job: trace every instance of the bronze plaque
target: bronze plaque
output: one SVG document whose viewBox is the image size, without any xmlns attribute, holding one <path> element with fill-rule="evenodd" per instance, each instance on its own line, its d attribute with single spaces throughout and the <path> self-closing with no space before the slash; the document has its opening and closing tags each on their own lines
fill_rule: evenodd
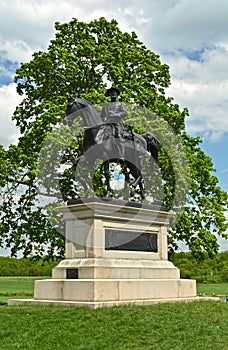
<svg viewBox="0 0 228 350">
<path fill-rule="evenodd" d="M 112 229 L 105 229 L 105 250 L 116 250 L 135 251 L 154 252 L 158 252 L 157 241 L 157 233 L 140 232 L 132 231 L 128 231 Z"/>
<path fill-rule="evenodd" d="M 69 279 L 78 279 L 78 269 L 76 268 L 67 268 L 66 271 L 66 278 Z"/>
</svg>

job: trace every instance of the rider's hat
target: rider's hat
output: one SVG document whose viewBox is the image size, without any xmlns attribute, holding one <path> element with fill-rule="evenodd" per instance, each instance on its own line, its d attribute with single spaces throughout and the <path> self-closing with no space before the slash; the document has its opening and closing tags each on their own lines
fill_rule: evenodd
<svg viewBox="0 0 228 350">
<path fill-rule="evenodd" d="M 112 86 L 112 87 L 106 90 L 106 95 L 109 96 L 109 93 L 112 91 L 116 91 L 119 96 L 121 92 L 122 91 L 118 90 L 120 89 L 114 86 Z"/>
</svg>

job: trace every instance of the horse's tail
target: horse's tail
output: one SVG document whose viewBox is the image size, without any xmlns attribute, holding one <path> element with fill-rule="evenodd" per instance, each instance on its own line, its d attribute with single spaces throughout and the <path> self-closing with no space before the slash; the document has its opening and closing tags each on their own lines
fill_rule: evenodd
<svg viewBox="0 0 228 350">
<path fill-rule="evenodd" d="M 156 162 L 158 158 L 158 140 L 155 134 L 151 132 L 147 132 L 143 134 L 142 135 L 144 139 L 145 139 L 147 144 L 147 149 L 149 153 L 150 151 L 151 156 L 153 157 Z"/>
</svg>

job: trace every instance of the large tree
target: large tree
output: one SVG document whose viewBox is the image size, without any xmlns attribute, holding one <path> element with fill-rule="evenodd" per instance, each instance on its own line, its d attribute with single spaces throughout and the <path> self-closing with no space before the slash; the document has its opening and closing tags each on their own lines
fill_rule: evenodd
<svg viewBox="0 0 228 350">
<path fill-rule="evenodd" d="M 164 124 L 170 125 L 171 134 L 165 126 L 167 139 L 174 133 L 178 140 L 174 150 L 181 145 L 187 158 L 189 173 L 187 191 L 176 206 L 185 206 L 182 214 L 169 233 L 169 250 L 176 250 L 178 240 L 185 242 L 193 253 L 199 256 L 201 252 L 206 251 L 212 256 L 218 249 L 216 234 L 225 236 L 227 226 L 224 214 L 227 207 L 227 193 L 221 190 L 214 172 L 212 161 L 200 148 L 201 139 L 192 137 L 185 131 L 185 117 L 189 115 L 186 108 L 181 111 L 172 98 L 166 96 L 166 89 L 170 84 L 169 66 L 161 63 L 158 55 L 147 49 L 134 32 L 130 33 L 121 32 L 115 19 L 109 22 L 104 18 L 87 23 L 80 22 L 76 19 L 64 24 L 56 23 L 56 38 L 51 41 L 47 51 L 34 53 L 31 61 L 23 64 L 17 69 L 15 79 L 18 93 L 23 96 L 23 100 L 14 112 L 13 119 L 20 129 L 21 135 L 17 145 L 11 145 L 8 151 L 0 150 L 2 159 L 0 180 L 2 197 L 1 208 L 2 212 L 0 226 L 2 242 L 11 248 L 13 256 L 20 250 L 25 255 L 64 254 L 64 238 L 58 225 L 55 207 L 59 203 L 54 181 L 58 175 L 54 158 L 65 145 L 67 137 L 67 150 L 60 156 L 69 164 L 73 151 L 80 153 L 81 134 L 77 138 L 64 127 L 58 133 L 58 128 L 53 131 L 63 117 L 66 104 L 66 97 L 70 95 L 87 100 L 96 105 L 106 102 L 105 91 L 108 80 L 122 91 L 121 100 L 135 108 L 128 121 L 136 132 L 140 133 L 149 130 L 162 134 L 164 140 Z M 161 142 L 158 162 L 164 186 L 163 204 L 170 208 L 177 189 L 177 175 L 174 170 L 174 161 Z M 74 195 L 72 168 L 67 168 L 58 180 L 63 201 Z M 44 205 L 39 205 L 38 197 L 42 191 L 53 198 L 50 204 L 44 201 Z M 37 185 L 42 177 L 38 171 L 40 159 L 45 173 L 42 184 L 37 192 Z M 97 171 L 94 178 L 98 190 L 102 187 L 101 174 Z M 186 178 L 179 173 L 180 183 L 185 184 Z M 158 122 L 154 115 L 159 116 L 162 126 Z M 144 123 L 140 116 L 143 108 Z M 40 156 L 45 151 L 46 156 Z"/>
</svg>

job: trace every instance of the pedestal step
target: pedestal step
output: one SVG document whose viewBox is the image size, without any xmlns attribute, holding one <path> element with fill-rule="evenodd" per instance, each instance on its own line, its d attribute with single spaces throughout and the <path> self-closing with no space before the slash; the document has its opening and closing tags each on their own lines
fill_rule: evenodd
<svg viewBox="0 0 228 350">
<path fill-rule="evenodd" d="M 39 280 L 35 281 L 35 289 L 34 300 L 50 300 L 86 302 L 98 302 L 142 300 L 157 299 L 196 297 L 196 282 L 192 280 L 176 279 L 104 279 L 88 280 L 49 279 L 51 280 Z"/>
<path fill-rule="evenodd" d="M 53 269 L 52 276 L 55 279 L 66 279 L 68 274 L 72 271 L 72 277 L 80 279 L 180 279 L 180 272 L 170 261 L 164 260 L 137 260 L 129 259 L 103 259 L 105 258 L 95 259 L 85 258 L 83 259 L 66 259 L 60 262 L 58 266 Z"/>
<path fill-rule="evenodd" d="M 220 301 L 219 297 L 202 297 L 196 296 L 194 297 L 175 298 L 157 299 L 133 300 L 118 301 L 96 302 L 85 302 L 69 301 L 47 300 L 21 299 L 12 299 L 8 301 L 8 305 L 14 306 L 19 305 L 38 305 L 47 306 L 49 305 L 69 307 L 80 307 L 85 306 L 94 309 L 105 307 L 110 307 L 124 305 L 137 305 L 142 306 L 161 303 L 180 302 L 191 302 L 212 300 L 213 301 Z"/>
</svg>

